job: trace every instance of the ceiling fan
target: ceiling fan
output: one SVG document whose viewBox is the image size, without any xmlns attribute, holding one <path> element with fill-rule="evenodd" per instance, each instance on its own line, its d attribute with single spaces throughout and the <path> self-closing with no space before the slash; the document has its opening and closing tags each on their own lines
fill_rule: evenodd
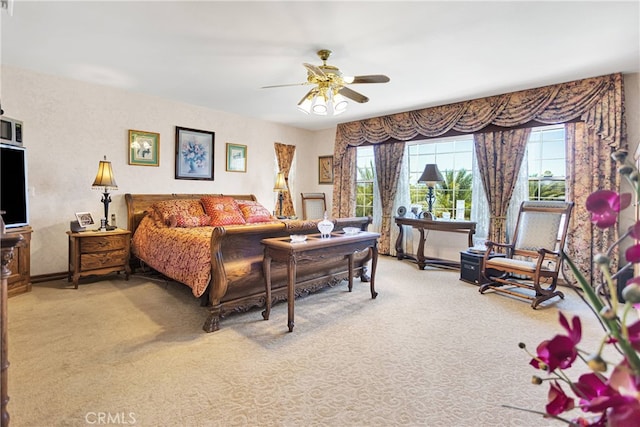
<svg viewBox="0 0 640 427">
<path fill-rule="evenodd" d="M 316 52 L 324 64 L 317 65 L 302 63 L 307 70 L 307 81 L 302 83 L 266 86 L 262 88 L 270 88 L 303 85 L 316 85 L 298 102 L 298 108 L 305 113 L 312 113 L 320 115 L 336 115 L 345 111 L 347 106 L 347 98 L 359 103 L 368 103 L 369 98 L 347 87 L 350 84 L 375 83 L 385 83 L 390 81 L 389 77 L 380 74 L 374 75 L 346 76 L 336 67 L 326 63 L 331 54 L 331 50 L 323 49 Z"/>
</svg>

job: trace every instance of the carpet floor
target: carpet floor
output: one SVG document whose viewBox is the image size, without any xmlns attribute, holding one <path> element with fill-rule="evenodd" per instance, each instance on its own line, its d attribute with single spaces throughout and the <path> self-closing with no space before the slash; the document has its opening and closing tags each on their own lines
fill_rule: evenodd
<svg viewBox="0 0 640 427">
<path fill-rule="evenodd" d="M 381 256 L 375 285 L 380 295 L 372 301 L 368 285 L 355 280 L 353 293 L 348 293 L 345 283 L 296 300 L 295 331 L 287 333 L 287 303 L 274 304 L 269 322 L 262 320 L 260 309 L 223 318 L 220 331 L 208 334 L 200 329 L 208 313 L 183 285 L 134 274 L 128 282 L 117 276 L 83 280 L 76 291 L 65 279 L 34 285 L 32 292 L 9 299 L 9 410 L 12 427 L 37 426 L 133 425 L 140 426 L 539 426 L 560 424 L 536 414 L 503 407 L 509 405 L 543 411 L 548 387 L 531 385 L 530 378 L 535 372 L 528 364 L 529 356 L 517 346 L 522 340 L 533 352 L 539 342 L 563 331 L 557 322 L 559 310 L 583 317 L 584 348 L 595 348 L 602 334 L 592 315 L 572 291 L 534 311 L 527 302 L 496 294 L 479 295 L 477 286 L 459 280 L 459 272 L 439 269 L 418 270 L 415 264 Z"/>
</svg>

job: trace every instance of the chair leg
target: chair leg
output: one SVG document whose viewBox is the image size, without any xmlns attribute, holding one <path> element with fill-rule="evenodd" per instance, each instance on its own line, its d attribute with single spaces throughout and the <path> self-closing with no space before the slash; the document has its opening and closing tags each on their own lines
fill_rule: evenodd
<svg viewBox="0 0 640 427">
<path fill-rule="evenodd" d="M 549 294 L 541 295 L 535 297 L 531 305 L 532 309 L 536 309 L 538 305 L 542 302 L 558 296 L 562 299 L 564 299 L 564 294 L 560 291 L 555 291 Z"/>
</svg>

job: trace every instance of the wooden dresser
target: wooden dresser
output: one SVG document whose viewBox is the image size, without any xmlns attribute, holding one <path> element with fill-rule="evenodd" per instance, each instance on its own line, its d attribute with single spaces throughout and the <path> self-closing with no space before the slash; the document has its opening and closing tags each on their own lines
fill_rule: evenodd
<svg viewBox="0 0 640 427">
<path fill-rule="evenodd" d="M 8 296 L 11 297 L 23 293 L 31 291 L 30 260 L 30 245 L 32 230 L 31 226 L 18 227 L 6 229 L 5 236 L 16 236 L 21 235 L 22 239 L 19 245 L 14 248 L 13 256 L 7 266 L 11 273 L 7 278 L 8 286 Z"/>
</svg>

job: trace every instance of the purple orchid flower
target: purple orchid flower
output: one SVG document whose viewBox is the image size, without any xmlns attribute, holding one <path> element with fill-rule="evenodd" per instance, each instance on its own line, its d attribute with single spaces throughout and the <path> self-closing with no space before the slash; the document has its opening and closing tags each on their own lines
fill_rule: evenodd
<svg viewBox="0 0 640 427">
<path fill-rule="evenodd" d="M 630 205 L 632 197 L 630 193 L 617 194 L 617 192 L 609 190 L 598 190 L 588 196 L 586 203 L 587 210 L 591 213 L 591 222 L 600 228 L 608 228 L 614 225 L 617 219 L 618 213 Z"/>
<path fill-rule="evenodd" d="M 550 383 L 550 388 L 548 394 L 548 402 L 546 406 L 546 412 L 551 415 L 558 415 L 563 412 L 568 411 L 574 408 L 574 399 L 566 395 L 557 381 L 555 381 Z"/>
<path fill-rule="evenodd" d="M 568 335 L 557 335 L 550 340 L 546 340 L 540 343 L 537 348 L 537 356 L 530 361 L 531 365 L 538 369 L 545 368 L 548 372 L 552 372 L 557 368 L 565 369 L 571 366 L 578 354 L 576 346 L 581 341 L 581 323 L 578 316 L 574 316 L 572 320 L 572 326 L 561 311 L 559 314 L 559 322 L 568 333 Z"/>
</svg>

